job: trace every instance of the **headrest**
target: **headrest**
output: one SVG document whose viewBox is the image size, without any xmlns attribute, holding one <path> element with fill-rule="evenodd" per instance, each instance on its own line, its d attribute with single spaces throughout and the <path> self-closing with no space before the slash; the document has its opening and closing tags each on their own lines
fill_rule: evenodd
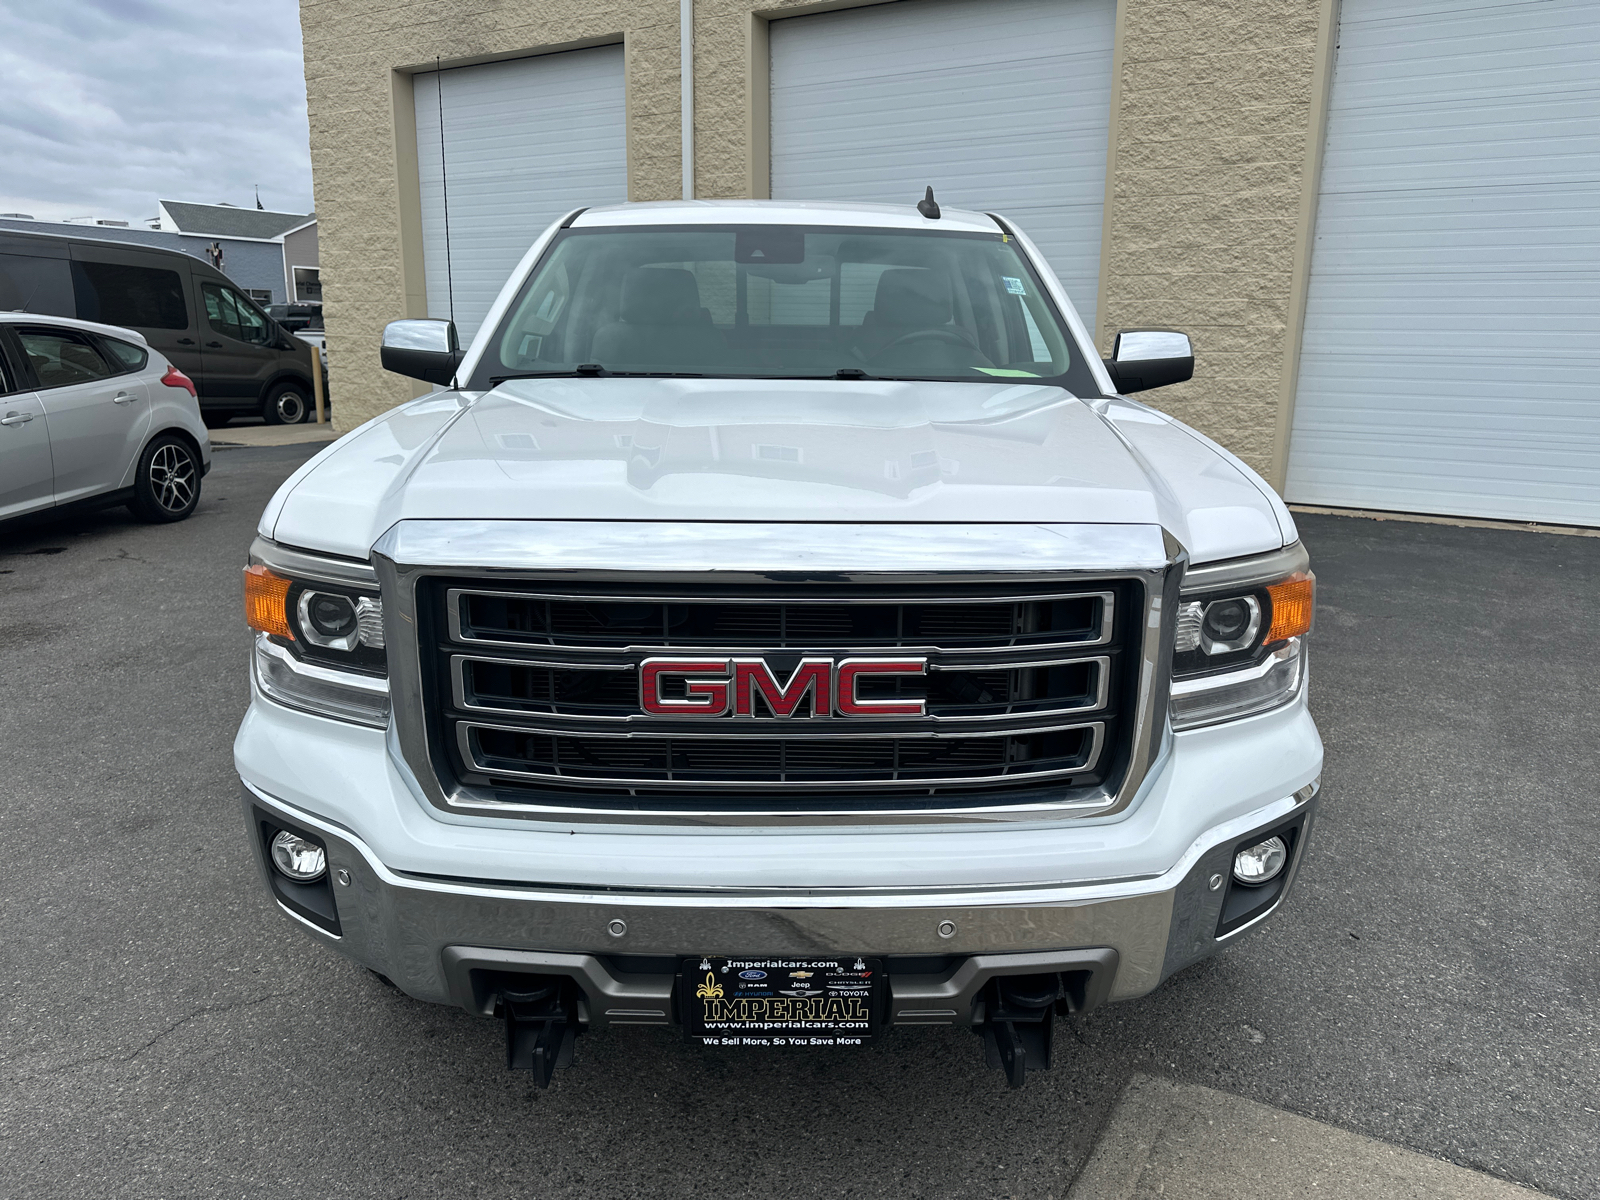
<svg viewBox="0 0 1600 1200">
<path fill-rule="evenodd" d="M 683 268 L 646 267 L 631 269 L 624 277 L 621 296 L 621 319 L 630 324 L 671 325 L 698 323 L 703 319 L 697 282 L 692 272 Z"/>
<path fill-rule="evenodd" d="M 942 273 L 931 269 L 911 268 L 893 268 L 883 272 L 878 281 L 874 303 L 875 321 L 897 327 L 917 329 L 936 327 L 948 323 L 953 315 L 949 279 Z"/>
</svg>

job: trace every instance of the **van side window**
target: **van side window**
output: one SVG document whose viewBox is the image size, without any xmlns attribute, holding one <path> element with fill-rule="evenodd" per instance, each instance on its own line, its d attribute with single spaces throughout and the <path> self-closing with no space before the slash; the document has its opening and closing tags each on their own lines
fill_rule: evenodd
<svg viewBox="0 0 1600 1200">
<path fill-rule="evenodd" d="M 25 311 L 43 316 L 72 316 L 75 312 L 69 269 L 67 259 L 10 253 L 0 250 L 0 311 Z"/>
<path fill-rule="evenodd" d="M 81 319 L 137 328 L 174 329 L 188 329 L 188 318 L 180 278 L 176 271 L 119 264 L 74 260 L 72 269 L 77 315 Z"/>
<path fill-rule="evenodd" d="M 266 344 L 272 339 L 266 319 L 234 289 L 214 283 L 203 283 L 202 290 L 208 321 L 214 331 L 244 342 L 255 344 Z"/>
<path fill-rule="evenodd" d="M 114 373 L 89 336 L 77 331 L 58 328 L 20 327 L 15 331 L 43 389 L 87 383 L 106 378 Z"/>
</svg>

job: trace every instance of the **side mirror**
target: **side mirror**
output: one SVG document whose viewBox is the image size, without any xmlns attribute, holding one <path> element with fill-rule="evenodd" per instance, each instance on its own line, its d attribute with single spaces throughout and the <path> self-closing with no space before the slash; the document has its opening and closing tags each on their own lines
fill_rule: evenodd
<svg viewBox="0 0 1600 1200">
<path fill-rule="evenodd" d="M 1126 394 L 1186 381 L 1194 376 L 1193 346 L 1185 333 L 1167 330 L 1124 330 L 1117 334 L 1111 358 L 1103 360 L 1119 392 Z"/>
<path fill-rule="evenodd" d="M 404 319 L 386 324 L 381 343 L 381 361 L 383 369 L 443 386 L 450 386 L 462 357 L 453 321 L 438 319 Z"/>
</svg>

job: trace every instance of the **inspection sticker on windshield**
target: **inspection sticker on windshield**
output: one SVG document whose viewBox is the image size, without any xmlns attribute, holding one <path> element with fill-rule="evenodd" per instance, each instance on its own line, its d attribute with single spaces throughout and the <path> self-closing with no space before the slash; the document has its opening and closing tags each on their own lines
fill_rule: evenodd
<svg viewBox="0 0 1600 1200">
<path fill-rule="evenodd" d="M 684 960 L 679 978 L 679 1007 L 686 1036 L 706 1046 L 859 1046 L 869 1043 L 888 992 L 880 959 L 846 956 L 831 959 L 739 958 L 710 957 Z"/>
<path fill-rule="evenodd" d="M 1002 280 L 1009 294 L 1022 295 L 1026 295 L 1024 284 L 1022 278 L 1012 277 L 1002 277 Z"/>
</svg>

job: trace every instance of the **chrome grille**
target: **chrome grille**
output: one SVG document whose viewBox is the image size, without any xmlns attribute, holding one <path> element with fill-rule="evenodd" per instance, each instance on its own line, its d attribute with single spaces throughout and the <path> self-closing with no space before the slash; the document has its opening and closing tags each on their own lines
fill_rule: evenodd
<svg viewBox="0 0 1600 1200">
<path fill-rule="evenodd" d="M 992 652 L 1105 644 L 1113 637 L 1115 604 L 1110 590 L 1006 597 L 982 600 L 947 597 L 911 602 L 869 595 L 829 601 L 799 601 L 779 596 L 688 599 L 646 595 L 624 600 L 616 596 L 448 588 L 447 609 L 452 640 L 506 646 L 552 646 L 571 651 L 617 649 L 811 650 L 821 647 L 854 652 L 927 648 Z"/>
<path fill-rule="evenodd" d="M 1141 585 L 1129 579 L 1058 587 L 1029 583 L 1008 588 L 858 585 L 845 589 L 822 580 L 739 589 L 629 585 L 598 591 L 546 582 L 497 583 L 424 578 L 418 589 L 425 709 L 443 785 L 526 793 L 560 792 L 564 803 L 605 802 L 671 809 L 713 792 L 729 799 L 806 793 L 805 806 L 815 810 L 821 794 L 849 794 L 854 805 L 879 795 L 890 808 L 946 792 L 1007 803 L 1020 789 L 1064 791 L 1103 786 L 1121 766 L 1130 736 L 1136 688 Z M 928 660 L 926 676 L 864 679 L 860 699 L 925 698 L 922 716 L 852 718 L 815 711 L 809 695 L 793 716 L 664 717 L 640 712 L 640 663 L 661 656 L 761 657 L 783 679 L 804 657 L 915 656 Z"/>
</svg>

